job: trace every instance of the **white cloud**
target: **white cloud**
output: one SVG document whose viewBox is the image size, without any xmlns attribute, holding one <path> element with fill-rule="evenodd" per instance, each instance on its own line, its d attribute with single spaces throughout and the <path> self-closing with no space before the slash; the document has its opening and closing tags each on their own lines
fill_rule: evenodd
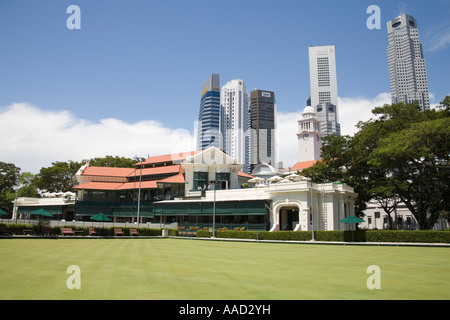
<svg viewBox="0 0 450 320">
<path fill-rule="evenodd" d="M 381 93 L 374 98 L 354 97 L 347 97 L 339 98 L 338 102 L 339 114 L 339 121 L 341 125 L 341 135 L 351 135 L 357 132 L 356 124 L 360 121 L 368 121 L 372 116 L 371 110 L 376 107 L 391 103 L 391 98 L 390 93 Z M 299 112 L 284 113 L 280 112 L 277 113 L 278 143 L 278 159 L 283 161 L 284 167 L 287 168 L 295 164 L 298 160 L 298 153 L 297 138 L 296 134 L 298 130 L 298 121 L 301 117 L 303 110 L 299 110 Z"/>
<path fill-rule="evenodd" d="M 450 45 L 450 26 L 445 26 L 447 27 L 444 27 L 439 30 L 434 30 L 433 33 L 427 33 L 427 37 L 425 38 L 426 46 L 425 52 L 433 52 L 441 50 L 445 48 Z"/>
<path fill-rule="evenodd" d="M 47 167 L 56 161 L 80 161 L 84 159 L 109 155 L 131 157 L 137 155 L 143 157 L 195 150 L 194 138 L 189 130 L 182 128 L 174 129 L 152 120 L 129 123 L 114 118 L 102 119 L 96 122 L 78 118 L 68 111 L 53 111 L 43 110 L 26 103 L 15 103 L 6 107 L 0 107 L 0 161 L 13 163 L 24 171 L 38 173 L 41 167 Z M 355 125 L 360 121 L 370 120 L 372 108 L 390 103 L 390 93 L 382 93 L 374 98 L 353 98 L 345 97 L 339 99 L 339 115 L 342 134 L 347 135 L 353 135 L 356 131 Z M 303 110 L 296 112 L 278 112 L 277 116 L 278 128 L 278 159 L 284 162 L 284 167 L 289 167 L 296 163 L 298 158 L 297 133 L 297 126 Z"/>
<path fill-rule="evenodd" d="M 391 104 L 391 94 L 386 92 L 378 94 L 375 98 L 355 97 L 343 97 L 338 99 L 339 119 L 341 126 L 341 135 L 352 135 L 357 132 L 356 124 L 360 121 L 365 121 L 369 120 L 373 116 L 371 112 L 375 107 L 379 107 L 387 104 Z"/>
<path fill-rule="evenodd" d="M 0 109 L 0 161 L 13 163 L 24 171 L 39 172 L 40 168 L 50 166 L 52 162 L 73 160 L 78 161 L 85 159 L 109 155 L 129 157 L 166 154 L 193 150 L 192 138 L 188 130 L 168 128 L 156 121 L 141 121 L 134 123 L 129 123 L 116 119 L 103 119 L 98 122 L 92 122 L 76 117 L 68 111 L 46 111 L 25 103 L 16 103 Z"/>
</svg>

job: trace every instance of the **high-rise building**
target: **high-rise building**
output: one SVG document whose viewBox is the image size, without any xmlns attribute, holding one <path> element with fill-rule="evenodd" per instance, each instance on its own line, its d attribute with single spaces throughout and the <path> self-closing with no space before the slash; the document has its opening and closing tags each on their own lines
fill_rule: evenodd
<svg viewBox="0 0 450 320">
<path fill-rule="evenodd" d="M 220 79 L 218 74 L 211 74 L 204 84 L 202 92 L 199 115 L 198 121 L 197 138 L 197 150 L 204 150 L 210 147 L 214 147 L 221 148 L 220 129 Z"/>
<path fill-rule="evenodd" d="M 389 68 L 391 92 L 392 103 L 409 103 L 418 102 L 422 109 L 427 109 L 430 107 L 428 86 L 426 67 L 422 46 L 419 40 L 417 22 L 411 15 L 403 14 L 387 22 L 388 39 L 389 43 L 387 49 Z"/>
<path fill-rule="evenodd" d="M 323 136 L 331 134 L 340 135 L 340 125 L 338 119 L 338 103 L 337 80 L 336 71 L 335 46 L 311 46 L 309 49 L 310 86 L 310 98 L 312 106 L 320 123 L 320 131 Z"/>
<path fill-rule="evenodd" d="M 273 91 L 259 90 L 256 89 L 250 93 L 250 171 L 252 171 L 257 164 L 265 163 L 276 167 L 276 103 L 275 96 Z"/>
<path fill-rule="evenodd" d="M 221 128 L 223 141 L 222 146 L 225 153 L 232 157 L 237 158 L 240 163 L 244 164 L 243 172 L 249 173 L 250 169 L 249 164 L 250 141 L 249 132 L 249 100 L 248 93 L 243 80 L 241 79 L 236 79 L 228 82 L 222 87 L 220 99 L 221 101 Z"/>
</svg>

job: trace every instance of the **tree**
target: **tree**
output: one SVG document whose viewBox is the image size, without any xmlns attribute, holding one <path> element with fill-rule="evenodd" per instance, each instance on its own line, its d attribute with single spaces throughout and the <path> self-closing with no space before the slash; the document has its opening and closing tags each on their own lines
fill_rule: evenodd
<svg viewBox="0 0 450 320">
<path fill-rule="evenodd" d="M 129 158 L 116 156 L 114 157 L 110 155 L 101 158 L 99 157 L 83 161 L 85 162 L 89 161 L 89 165 L 91 166 L 108 167 L 129 168 L 133 168 L 137 161 Z"/>
<path fill-rule="evenodd" d="M 12 202 L 14 199 L 16 193 L 14 189 L 17 183 L 17 180 L 19 175 L 20 169 L 13 164 L 9 163 L 0 162 L 0 208 L 7 212 L 11 212 L 13 208 Z"/>
<path fill-rule="evenodd" d="M 40 172 L 36 177 L 36 186 L 41 190 L 45 190 L 49 192 L 65 192 L 70 191 L 73 187 L 77 185 L 77 180 L 75 176 L 76 173 L 81 166 L 78 162 L 69 161 L 67 162 L 54 162 L 51 167 L 41 168 Z"/>
<path fill-rule="evenodd" d="M 376 108 L 371 112 L 377 117 L 358 124 L 358 132 L 352 137 L 327 137 L 322 152 L 322 161 L 311 168 L 303 171 L 305 175 L 322 182 L 331 182 L 330 179 L 338 179 L 352 186 L 358 194 L 355 211 L 360 214 L 365 208 L 364 203 L 372 199 L 380 200 L 386 212 L 390 215 L 398 199 L 404 202 L 418 222 L 420 229 L 431 229 L 443 210 L 448 210 L 449 202 L 450 168 L 449 164 L 450 142 L 450 97 L 446 97 L 437 110 L 421 110 L 417 104 L 394 104 Z"/>
<path fill-rule="evenodd" d="M 20 197 L 39 197 L 38 189 L 36 185 L 36 176 L 33 174 L 29 172 L 24 172 L 20 174 L 19 179 L 19 187 L 17 196 Z"/>
<path fill-rule="evenodd" d="M 409 127 L 391 134 L 380 140 L 378 147 L 371 155 L 370 162 L 374 167 L 383 168 L 391 173 L 391 180 L 398 195 L 415 217 L 421 229 L 431 229 L 438 219 L 441 211 L 449 208 L 450 194 L 450 165 L 449 161 L 450 141 L 450 118 L 433 119 L 427 116 L 425 121 L 413 124 Z"/>
</svg>

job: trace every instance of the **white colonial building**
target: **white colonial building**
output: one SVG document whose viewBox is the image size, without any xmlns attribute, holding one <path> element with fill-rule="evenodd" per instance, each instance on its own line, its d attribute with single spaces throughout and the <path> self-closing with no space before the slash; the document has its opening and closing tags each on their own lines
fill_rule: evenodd
<svg viewBox="0 0 450 320">
<path fill-rule="evenodd" d="M 240 188 L 238 172 L 242 167 L 235 158 L 230 157 L 217 148 L 211 148 L 189 157 L 181 163 L 185 178 L 185 196 L 171 200 L 155 202 L 155 215 L 170 216 L 180 222 L 186 221 L 199 224 L 210 223 L 213 214 L 217 215 L 216 219 L 217 223 L 243 222 L 266 223 L 266 229 L 271 231 L 286 230 L 304 231 L 311 230 L 345 230 L 349 227 L 339 221 L 350 215 L 354 215 L 354 203 L 356 196 L 352 187 L 339 183 L 314 184 L 308 179 L 296 174 L 292 174 L 284 178 L 277 176 L 251 179 L 247 181 L 256 184 L 254 188 Z M 259 168 L 262 173 L 272 171 Z M 198 177 L 203 177 L 200 182 Z M 207 186 L 202 189 L 201 185 Z"/>
</svg>

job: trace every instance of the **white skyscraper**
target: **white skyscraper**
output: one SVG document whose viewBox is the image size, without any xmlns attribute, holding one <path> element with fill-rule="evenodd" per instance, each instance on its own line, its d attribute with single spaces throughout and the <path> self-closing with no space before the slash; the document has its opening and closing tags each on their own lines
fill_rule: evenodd
<svg viewBox="0 0 450 320">
<path fill-rule="evenodd" d="M 312 106 L 320 123 L 320 131 L 323 136 L 331 134 L 340 135 L 340 125 L 338 119 L 338 103 L 337 80 L 336 71 L 335 46 L 311 46 L 309 49 L 310 86 L 310 97 Z"/>
<path fill-rule="evenodd" d="M 243 170 L 248 173 L 250 169 L 249 166 L 250 147 L 249 138 L 250 134 L 249 127 L 249 97 L 243 79 L 236 79 L 228 82 L 221 88 L 221 126 L 223 142 L 222 146 L 225 153 L 233 157 L 237 158 L 240 163 L 244 164 Z"/>
<path fill-rule="evenodd" d="M 403 14 L 388 22 L 387 23 L 388 38 L 389 44 L 387 49 L 389 68 L 391 92 L 392 103 L 397 103 L 401 102 L 406 103 L 418 102 L 422 109 L 428 109 L 430 106 L 426 66 L 421 43 L 419 41 L 417 22 L 411 15 Z"/>
</svg>

